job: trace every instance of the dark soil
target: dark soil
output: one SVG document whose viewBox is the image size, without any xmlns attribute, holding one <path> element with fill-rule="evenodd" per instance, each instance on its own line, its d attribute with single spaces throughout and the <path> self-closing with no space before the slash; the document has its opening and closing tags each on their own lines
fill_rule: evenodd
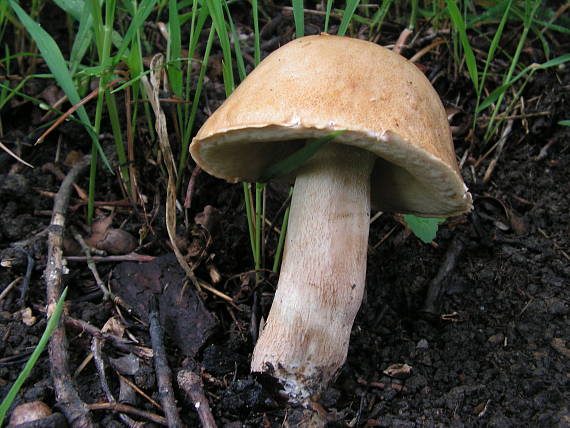
<svg viewBox="0 0 570 428">
<path fill-rule="evenodd" d="M 483 156 L 498 140 L 498 135 L 485 147 L 481 141 L 488 116 L 483 116 L 473 133 L 468 133 L 474 108 L 474 95 L 466 72 L 455 73 L 449 49 L 444 48 L 422 57 L 421 65 L 448 107 L 460 109 L 451 124 L 457 127 L 455 142 L 458 159 L 466 158 L 461 171 L 475 199 L 475 212 L 443 224 L 433 245 L 423 244 L 404 227 L 399 216 L 384 214 L 371 225 L 366 296 L 354 326 L 347 362 L 333 385 L 319 399 L 331 426 L 434 427 L 488 426 L 493 427 L 570 427 L 570 197 L 570 128 L 557 125 L 570 111 L 570 70 L 565 66 L 538 72 L 523 92 L 524 106 L 519 108 L 489 181 L 482 180 L 496 151 L 483 160 Z M 145 314 L 144 297 L 128 287 L 144 284 L 152 292 L 154 282 L 171 278 L 173 290 L 188 286 L 200 301 L 180 302 L 173 293 L 161 303 L 170 368 L 175 372 L 184 366 L 201 373 L 209 403 L 219 427 L 295 425 L 298 415 L 278 402 L 248 371 L 259 317 L 268 313 L 277 278 L 268 274 L 256 289 L 241 187 L 199 174 L 188 218 L 201 214 L 201 224 L 187 222 L 179 211 L 178 234 L 190 261 L 199 264 L 195 275 L 235 300 L 232 304 L 204 290 L 196 294 L 173 260 L 164 223 L 165 175 L 149 160 L 157 157 L 141 121 L 137 159 L 142 193 L 147 197 L 151 228 L 141 220 L 141 212 L 126 206 L 116 208 L 112 225 L 142 239 L 137 253 L 171 258 L 137 270 L 133 262 L 98 263 L 99 276 L 134 308 L 130 311 L 103 299 L 85 262 L 69 261 L 65 282 L 70 287 L 68 315 L 101 328 L 114 319 L 114 333 L 121 334 L 124 327 L 144 347 L 150 347 Z M 57 192 L 61 181 L 41 166 L 53 161 L 57 143 L 63 160 L 71 151 L 88 152 L 87 137 L 73 122 L 60 127 L 40 146 L 30 146 L 39 133 L 41 109 L 16 98 L 2 113 L 3 141 L 37 168 L 28 169 L 0 150 L 0 292 L 29 269 L 29 289 L 21 302 L 22 281 L 0 301 L 0 397 L 4 397 L 45 329 L 45 296 L 46 236 L 40 234 L 49 223 L 53 201 L 46 192 Z M 152 360 L 106 342 L 103 348 L 108 380 L 115 397 L 119 397 L 118 371 L 155 399 L 159 397 Z M 38 399 L 57 409 L 50 376 L 48 354 L 44 353 L 17 397 L 15 405 Z M 107 402 L 93 363 L 88 364 L 75 376 L 81 397 L 86 403 Z M 90 335 L 68 325 L 70 367 L 74 372 L 90 353 Z M 293 36 L 292 19 L 275 9 L 280 22 L 263 33 L 264 55 Z M 97 201 L 115 201 L 124 199 L 116 178 L 100 167 L 97 185 Z M 223 101 L 222 75 L 210 71 L 206 98 L 199 121 Z M 286 191 L 272 184 L 267 193 L 268 218 L 272 220 L 286 199 Z M 183 420 L 190 426 L 200 426 L 194 407 L 176 385 L 175 390 Z M 447 256 L 457 260 L 439 282 L 442 291 L 436 300 L 425 298 Z M 74 198 L 67 221 L 85 234 L 85 207 Z M 540 44 L 533 38 L 521 59 L 522 63 L 541 62 Z M 380 44 L 394 43 L 404 26 L 386 23 Z M 103 426 L 120 426 L 116 413 L 98 410 L 93 417 Z M 570 41 L 556 33 L 551 58 L 569 52 Z M 27 84 L 25 92 L 36 97 L 54 82 L 42 80 Z M 142 395 L 125 401 L 150 412 L 160 413 Z M 271 265 L 278 236 L 269 233 L 266 248 L 267 267 Z M 241 32 L 250 35 L 249 17 L 237 10 L 235 19 Z M 307 22 L 307 34 L 320 31 L 321 22 L 317 16 Z M 401 52 L 408 58 L 429 43 L 429 39 Z M 386 371 L 395 364 L 411 365 L 411 371 Z M 103 137 L 102 144 L 111 154 L 114 141 Z M 178 313 L 181 305 L 204 315 Z M 132 279 L 143 272 L 148 280 Z M 86 177 L 77 184 L 87 189 Z M 32 322 L 23 310 L 30 307 Z"/>
</svg>

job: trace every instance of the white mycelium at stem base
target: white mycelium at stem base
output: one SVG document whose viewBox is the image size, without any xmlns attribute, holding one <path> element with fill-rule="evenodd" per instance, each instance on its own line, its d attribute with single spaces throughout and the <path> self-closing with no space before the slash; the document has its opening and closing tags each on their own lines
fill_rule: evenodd
<svg viewBox="0 0 570 428">
<path fill-rule="evenodd" d="M 345 361 L 353 322 L 361 303 L 365 281 L 370 212 L 370 178 L 375 156 L 360 149 L 329 143 L 321 148 L 298 172 L 292 199 L 284 256 L 277 289 L 267 322 L 254 350 L 251 371 L 268 373 L 279 380 L 290 400 L 300 402 L 317 392 L 331 380 Z"/>
</svg>

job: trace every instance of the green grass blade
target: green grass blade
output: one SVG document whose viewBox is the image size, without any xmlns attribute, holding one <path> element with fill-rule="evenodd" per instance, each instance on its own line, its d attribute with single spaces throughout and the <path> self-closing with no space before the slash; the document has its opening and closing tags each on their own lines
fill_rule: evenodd
<svg viewBox="0 0 570 428">
<path fill-rule="evenodd" d="M 325 16 L 324 31 L 326 33 L 328 32 L 328 28 L 330 19 L 330 16 L 332 9 L 333 0 L 327 0 L 326 12 Z"/>
<path fill-rule="evenodd" d="M 252 253 L 255 260 L 255 246 L 256 248 L 255 239 L 255 233 L 253 221 L 253 212 L 251 194 L 251 184 L 243 181 L 242 185 L 244 196 L 245 209 L 246 213 L 246 217 L 248 224 L 248 230 L 249 234 Z"/>
<path fill-rule="evenodd" d="M 242 82 L 246 77 L 246 72 L 244 60 L 241 50 L 240 43 L 240 39 L 235 26 L 232 18 L 231 13 L 228 7 L 227 2 L 224 2 L 224 7 L 232 36 L 238 72 L 239 77 Z"/>
<path fill-rule="evenodd" d="M 479 83 L 477 66 L 475 56 L 470 44 L 466 31 L 466 26 L 462 16 L 458 8 L 455 0 L 445 0 L 448 7 L 447 10 L 454 25 L 457 30 L 465 55 L 465 60 L 469 74 L 475 89 L 477 92 L 479 89 Z"/>
<path fill-rule="evenodd" d="M 0 2 L 0 40 L 4 40 L 4 33 L 7 26 L 8 21 L 10 20 L 14 20 L 12 16 L 9 13 L 9 7 L 7 2 Z"/>
<path fill-rule="evenodd" d="M 499 25 L 491 42 L 487 56 L 483 72 L 482 71 L 477 92 L 476 108 L 475 109 L 476 113 L 473 116 L 473 128 L 476 125 L 478 116 L 478 109 L 482 92 L 485 87 L 486 79 L 488 74 L 488 70 L 492 62 L 502 36 L 504 28 L 508 20 L 510 10 L 513 0 L 509 0 L 506 5 Z"/>
<path fill-rule="evenodd" d="M 103 35 L 104 27 L 102 15 L 101 10 L 101 6 L 98 0 L 87 0 L 88 5 L 89 4 L 94 22 L 92 27 L 94 33 L 95 43 L 99 57 L 102 57 L 103 39 Z"/>
<path fill-rule="evenodd" d="M 307 141 L 307 143 L 300 149 L 281 161 L 274 164 L 265 170 L 260 179 L 261 182 L 266 182 L 276 177 L 282 176 L 291 173 L 316 153 L 322 146 L 324 144 L 345 132 L 343 129 L 332 133 L 324 137 Z"/>
<path fill-rule="evenodd" d="M 295 26 L 296 38 L 304 37 L 304 4 L 303 0 L 292 0 L 293 7 L 293 11 Z"/>
<path fill-rule="evenodd" d="M 0 112 L 5 104 L 14 96 L 14 92 L 10 92 L 10 88 L 2 85 L 0 92 Z M 6 61 L 5 67 L 5 71 L 6 75 L 9 75 L 11 70 L 10 67 L 11 61 Z M 10 56 L 10 48 L 6 43 L 5 48 L 5 58 Z M 18 90 L 22 88 L 25 83 L 25 81 L 29 80 L 25 78 L 16 86 Z M 0 10 L 0 13 L 4 12 Z"/>
<path fill-rule="evenodd" d="M 260 61 L 260 38 L 259 19 L 258 0 L 251 0 L 252 8 L 252 15 L 254 27 L 254 65 L 257 66 Z"/>
<path fill-rule="evenodd" d="M 357 7 L 358 7 L 360 0 L 348 0 L 341 22 L 339 29 L 337 34 L 340 36 L 344 36 L 353 17 Z"/>
<path fill-rule="evenodd" d="M 81 17 L 83 8 L 83 2 L 78 1 L 74 0 L 54 0 L 58 7 L 59 7 L 67 14 L 72 16 L 75 20 L 79 21 Z"/>
<path fill-rule="evenodd" d="M 166 57 L 167 61 L 165 65 L 170 89 L 175 96 L 179 99 L 184 99 L 183 88 L 183 75 L 181 59 L 182 55 L 181 26 L 178 10 L 177 0 L 168 0 L 168 32 L 167 53 Z M 184 109 L 181 104 L 176 104 L 175 109 L 177 113 L 176 117 L 178 122 L 177 130 L 183 129 L 185 124 Z"/>
<path fill-rule="evenodd" d="M 555 67 L 570 61 L 570 54 L 566 54 L 561 56 L 560 56 L 541 64 L 537 64 L 529 66 L 522 70 L 518 75 L 494 90 L 490 94 L 480 105 L 477 110 L 478 113 L 485 109 L 495 102 L 508 88 L 523 77 L 530 71 L 534 69 L 547 69 L 553 67 Z"/>
<path fill-rule="evenodd" d="M 200 35 L 204 26 L 204 24 L 209 15 L 209 11 L 207 7 L 203 7 L 199 9 L 195 27 L 192 28 L 192 34 L 191 39 L 189 45 L 189 52 L 192 53 L 194 52 L 200 39 Z M 193 10 L 194 18 L 196 13 L 198 0 L 195 0 L 196 4 Z"/>
<path fill-rule="evenodd" d="M 570 34 L 570 27 L 568 27 L 551 23 L 539 20 L 535 20 L 534 22 L 550 30 L 559 32 L 563 34 Z"/>
<path fill-rule="evenodd" d="M 18 17 L 18 18 L 33 38 L 41 54 L 57 82 L 68 98 L 73 105 L 79 104 L 80 97 L 76 89 L 70 73 L 67 67 L 66 62 L 58 46 L 50 35 L 36 22 L 13 0 L 8 0 L 10 5 Z M 76 110 L 83 125 L 86 129 L 102 157 L 105 164 L 110 171 L 112 171 L 110 164 L 99 143 L 97 135 L 83 106 Z"/>
<path fill-rule="evenodd" d="M 179 171 L 183 171 L 186 166 L 190 141 L 190 137 L 192 133 L 201 95 L 209 57 L 213 43 L 215 32 L 214 28 L 212 25 L 204 53 L 196 88 L 189 118 L 184 134 L 186 137 L 183 141 L 182 151 L 179 163 Z M 180 183 L 180 177 L 179 179 L 178 186 Z M 179 177 L 183 176 L 179 173 Z"/>
<path fill-rule="evenodd" d="M 503 95 L 506 90 L 530 71 L 532 67 L 527 67 L 522 71 L 514 78 L 492 91 L 489 96 L 485 98 L 483 102 L 479 106 L 475 112 L 479 113 L 497 101 L 501 95 Z"/>
<path fill-rule="evenodd" d="M 523 32 L 520 38 L 509 68 L 503 79 L 503 83 L 507 83 L 511 81 L 512 76 L 518 64 L 521 53 L 526 41 L 529 31 L 531 27 L 533 18 L 541 3 L 541 1 L 536 1 L 532 6 L 529 2 L 525 3 L 525 11 Z M 488 142 L 495 129 L 494 122 L 497 115 L 505 94 L 504 90 L 498 97 L 496 106 L 491 115 L 484 138 L 485 141 Z"/>
<path fill-rule="evenodd" d="M 530 67 L 533 67 L 541 69 L 545 69 L 558 66 L 570 61 L 570 54 L 566 54 L 552 59 L 544 63 L 532 66 Z"/>
<path fill-rule="evenodd" d="M 66 66 L 66 62 L 59 48 L 51 36 L 37 23 L 16 3 L 12 0 L 9 0 L 10 5 L 24 26 L 28 31 L 34 40 L 54 77 L 62 89 L 68 97 L 71 103 L 76 104 L 80 103 L 80 98 L 77 92 L 70 74 Z"/>
<path fill-rule="evenodd" d="M 1 426 L 10 407 L 23 384 L 33 369 L 46 346 L 58 323 L 61 317 L 67 292 L 67 288 L 66 287 L 57 303 L 54 311 L 52 315 L 48 320 L 46 328 L 35 349 L 21 372 L 0 405 L 0 426 Z"/>
<path fill-rule="evenodd" d="M 277 273 L 280 265 L 281 259 L 283 252 L 284 244 L 287 230 L 290 211 L 290 203 L 286 209 L 284 214 L 277 247 L 276 249 L 273 267 L 272 268 L 272 272 Z M 289 193 L 289 199 L 292 195 L 293 189 L 291 186 Z"/>
<path fill-rule="evenodd" d="M 116 60 L 120 61 L 125 54 L 132 39 L 140 30 L 143 26 L 148 17 L 154 8 L 158 0 L 143 0 L 140 5 L 137 9 L 135 14 L 123 38 L 122 42 L 117 51 L 115 55 Z"/>
<path fill-rule="evenodd" d="M 209 15 L 207 7 L 198 8 L 198 0 L 192 0 L 192 11 L 190 15 L 191 22 L 190 27 L 190 38 L 188 44 L 188 58 L 191 62 L 195 56 L 196 48 L 205 22 Z M 186 77 L 185 98 L 189 97 L 191 93 L 192 73 L 192 64 L 187 64 L 186 71 Z M 184 104 L 184 117 L 187 119 L 183 128 L 187 130 L 190 123 L 194 120 L 190 112 L 195 106 L 188 103 Z M 192 137 L 191 132 L 192 128 L 190 125 L 190 133 L 183 132 L 182 137 L 182 142 L 183 150 L 187 150 L 190 139 Z M 177 186 L 179 185 L 183 175 L 179 173 Z M 180 168 L 185 164 L 185 159 L 183 164 L 181 160 Z M 199 81 L 197 87 L 201 88 L 201 84 Z M 195 102 L 198 102 L 199 98 L 195 98 Z M 181 156 L 185 156 L 184 152 Z M 183 171 L 181 168 L 179 171 Z"/>
<path fill-rule="evenodd" d="M 123 132 L 120 119 L 115 96 L 108 91 L 106 91 L 105 96 L 110 121 L 115 144 L 115 148 L 117 156 L 121 178 L 130 194 L 130 179 L 127 162 L 126 152 L 122 132 Z"/>
<path fill-rule="evenodd" d="M 352 14 L 352 19 L 353 21 L 358 23 L 363 24 L 366 26 L 371 26 L 372 24 L 372 20 L 361 16 L 357 14 Z M 334 12 L 341 15 L 345 13 L 343 9 L 334 9 Z"/>
<path fill-rule="evenodd" d="M 412 6 L 409 19 L 408 28 L 411 32 L 415 29 L 417 17 L 418 7 L 418 0 L 411 0 Z"/>
<path fill-rule="evenodd" d="M 221 2 L 217 0 L 206 0 L 208 6 L 209 12 L 217 32 L 219 41 L 222 48 L 223 59 L 223 77 L 226 96 L 228 96 L 234 91 L 235 83 L 233 72 L 231 48 L 222 6 Z"/>
<path fill-rule="evenodd" d="M 83 6 L 81 15 L 79 21 L 79 27 L 71 50 L 70 59 L 70 70 L 71 75 L 74 75 L 93 40 L 93 35 L 92 28 L 93 22 L 89 5 L 86 1 Z"/>
<path fill-rule="evenodd" d="M 498 4 L 489 8 L 485 12 L 478 14 L 473 14 L 469 16 L 466 20 L 466 28 L 474 28 L 477 23 L 483 22 L 496 21 L 501 14 L 504 10 L 505 6 L 505 2 L 498 2 Z"/>
<path fill-rule="evenodd" d="M 261 263 L 262 258 L 261 255 L 262 250 L 263 226 L 263 222 L 264 214 L 262 209 L 263 205 L 262 198 L 265 187 L 265 183 L 261 183 L 257 182 L 255 186 L 256 191 L 255 194 L 255 217 L 256 221 L 255 230 L 255 245 L 254 258 L 255 268 L 257 272 L 256 277 L 258 281 L 261 279 L 260 269 L 262 268 Z"/>
<path fill-rule="evenodd" d="M 15 96 L 19 96 L 23 98 L 33 102 L 38 105 L 43 105 L 44 103 L 40 100 L 36 98 L 30 97 L 20 91 L 32 76 L 26 76 L 13 88 L 9 86 L 0 83 L 1 92 L 0 99 L 0 111 L 4 108 L 7 103 Z M 60 111 L 59 114 L 63 114 Z"/>
<path fill-rule="evenodd" d="M 488 69 L 494 58 L 495 52 L 499 44 L 505 26 L 509 16 L 510 8 L 514 0 L 509 0 L 506 5 L 504 12 L 499 25 L 491 42 L 487 56 L 486 61 L 479 85 L 478 94 L 479 97 L 484 87 L 487 75 Z"/>
<path fill-rule="evenodd" d="M 169 83 L 173 93 L 181 99 L 183 96 L 183 74 L 180 65 L 180 59 L 182 54 L 181 39 L 180 24 L 176 0 L 169 0 L 168 5 L 168 13 L 169 17 L 168 28 L 167 64 L 167 74 L 168 72 Z"/>
<path fill-rule="evenodd" d="M 381 6 L 377 11 L 372 18 L 372 22 L 371 27 L 375 27 L 375 31 L 380 31 L 381 26 L 393 1 L 394 0 L 384 0 Z"/>
</svg>

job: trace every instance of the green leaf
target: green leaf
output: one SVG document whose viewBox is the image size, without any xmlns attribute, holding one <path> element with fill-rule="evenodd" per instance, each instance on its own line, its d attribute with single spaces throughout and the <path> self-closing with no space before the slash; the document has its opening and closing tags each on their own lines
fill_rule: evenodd
<svg viewBox="0 0 570 428">
<path fill-rule="evenodd" d="M 438 228 L 439 224 L 445 221 L 445 219 L 439 218 L 425 218 L 419 217 L 412 215 L 404 215 L 403 217 L 406 224 L 419 239 L 426 243 L 432 242 L 436 235 Z"/>
<path fill-rule="evenodd" d="M 276 177 L 286 175 L 290 173 L 296 169 L 316 153 L 320 149 L 322 145 L 345 132 L 343 129 L 332 133 L 324 137 L 308 141 L 303 147 L 281 161 L 272 165 L 264 171 L 260 178 L 260 182 L 266 182 Z"/>
<path fill-rule="evenodd" d="M 559 121 L 558 124 L 564 126 L 570 126 L 570 120 L 561 120 L 563 121 Z"/>
</svg>

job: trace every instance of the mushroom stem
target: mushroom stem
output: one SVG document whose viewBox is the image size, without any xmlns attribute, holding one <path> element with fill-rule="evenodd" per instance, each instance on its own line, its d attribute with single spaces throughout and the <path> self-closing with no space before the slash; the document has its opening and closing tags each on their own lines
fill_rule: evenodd
<svg viewBox="0 0 570 428">
<path fill-rule="evenodd" d="M 278 379 L 291 402 L 302 402 L 325 387 L 345 362 L 353 322 L 361 303 L 365 281 L 370 212 L 370 178 L 375 156 L 369 152 L 349 146 L 329 143 L 319 150 L 301 169 L 297 175 L 291 206 L 285 250 L 277 289 L 267 322 L 255 348 L 252 361 L 252 371 L 267 373 Z"/>
</svg>

